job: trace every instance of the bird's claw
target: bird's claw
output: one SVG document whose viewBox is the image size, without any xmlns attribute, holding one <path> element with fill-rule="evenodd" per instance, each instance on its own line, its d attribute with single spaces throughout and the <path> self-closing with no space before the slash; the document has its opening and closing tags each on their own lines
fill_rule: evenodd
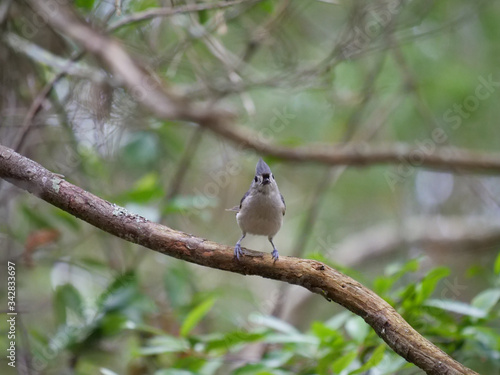
<svg viewBox="0 0 500 375">
<path fill-rule="evenodd" d="M 271 254 L 274 261 L 277 261 L 279 259 L 279 255 L 277 250 L 275 249 L 274 248 Z"/>
<path fill-rule="evenodd" d="M 235 246 L 234 251 L 234 256 L 238 261 L 240 260 L 240 256 L 243 255 L 242 248 L 241 250 L 241 246 L 238 242 Z"/>
</svg>

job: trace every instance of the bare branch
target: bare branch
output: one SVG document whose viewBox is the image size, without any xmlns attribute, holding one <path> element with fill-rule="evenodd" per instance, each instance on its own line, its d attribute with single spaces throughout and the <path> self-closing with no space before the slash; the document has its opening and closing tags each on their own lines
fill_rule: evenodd
<svg viewBox="0 0 500 375">
<path fill-rule="evenodd" d="M 45 85 L 39 92 L 32 102 L 24 119 L 19 134 L 18 141 L 14 143 L 14 147 L 13 147 L 16 151 L 20 151 L 22 146 L 26 139 L 32 124 L 32 121 L 41 108 L 43 103 L 46 98 L 50 93 L 55 85 L 61 78 L 65 76 L 67 72 L 67 68 L 69 67 L 76 61 L 84 55 L 80 52 L 76 52 L 69 60 L 65 68 L 59 72 L 48 82 Z"/>
<path fill-rule="evenodd" d="M 469 250 L 476 252 L 481 249 L 490 248 L 500 242 L 500 224 L 486 217 L 470 217 L 466 218 L 433 216 L 410 217 L 398 224 L 382 224 L 372 227 L 348 237 L 339 243 L 335 244 L 335 248 L 332 252 L 336 262 L 349 266 L 353 266 L 367 260 L 386 255 L 402 247 L 415 245 L 427 248 L 452 251 Z"/>
<path fill-rule="evenodd" d="M 198 111 L 191 107 L 189 102 L 180 97 L 146 72 L 143 68 L 138 65 L 117 41 L 101 34 L 82 21 L 70 8 L 55 1 L 46 1 L 30 0 L 41 17 L 53 27 L 61 31 L 66 35 L 82 45 L 87 51 L 101 59 L 104 65 L 120 83 L 128 88 L 132 96 L 160 118 L 175 120 L 203 119 L 207 122 L 209 115 L 203 111 Z"/>
<path fill-rule="evenodd" d="M 126 16 L 110 25 L 107 31 L 113 31 L 128 24 L 159 17 L 167 17 L 178 14 L 196 12 L 208 10 L 221 9 L 247 3 L 253 3 L 262 0 L 233 0 L 235 1 L 230 1 L 214 3 L 191 4 L 170 8 L 157 8 L 149 9 L 145 11 L 136 13 Z"/>
<path fill-rule="evenodd" d="M 14 51 L 24 54 L 35 61 L 43 65 L 46 65 L 52 68 L 58 73 L 60 72 L 82 78 L 86 78 L 92 81 L 100 83 L 105 81 L 108 79 L 105 73 L 97 69 L 81 63 L 78 63 L 72 59 L 67 59 L 53 54 L 47 50 L 13 33 L 8 32 L 3 35 L 3 41 L 7 43 Z"/>
<path fill-rule="evenodd" d="M 7 18 L 10 9 L 11 3 L 12 5 L 13 0 L 9 0 L 2 2 L 0 5 L 0 25 L 2 25 Z"/>
<path fill-rule="evenodd" d="M 151 222 L 140 216 L 129 212 L 123 208 L 104 200 L 64 180 L 35 162 L 0 144 L 0 177 L 102 230 L 131 242 L 141 245 L 166 255 L 204 266 L 246 275 L 256 275 L 301 286 L 338 303 L 362 317 L 394 351 L 429 374 L 442 375 L 477 374 L 457 362 L 418 333 L 384 300 L 355 280 L 317 261 L 283 256 L 275 263 L 269 254 L 245 249 L 245 255 L 241 261 L 236 261 L 233 256 L 233 248 L 213 242 Z"/>
<path fill-rule="evenodd" d="M 405 168 L 424 167 L 454 171 L 458 169 L 462 172 L 485 172 L 496 173 L 500 172 L 500 153 L 480 153 L 452 147 L 437 147 L 435 143 L 430 140 L 430 147 L 416 147 L 401 143 L 381 145 L 371 145 L 365 142 L 345 144 L 311 144 L 307 146 L 290 147 L 274 144 L 263 140 L 256 134 L 246 129 L 231 126 L 224 122 L 213 122 L 201 122 L 200 125 L 208 127 L 213 131 L 236 144 L 240 149 L 252 149 L 262 154 L 293 162 L 314 162 L 329 165 L 339 165 L 366 166 L 376 164 L 399 164 Z"/>
</svg>

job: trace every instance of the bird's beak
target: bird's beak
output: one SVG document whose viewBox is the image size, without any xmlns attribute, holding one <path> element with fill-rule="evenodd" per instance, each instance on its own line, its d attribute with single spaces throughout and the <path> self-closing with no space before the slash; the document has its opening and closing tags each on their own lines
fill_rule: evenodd
<svg viewBox="0 0 500 375">
<path fill-rule="evenodd" d="M 262 184 L 265 185 L 269 184 L 271 182 L 269 177 L 264 177 L 266 178 L 263 178 Z"/>
</svg>

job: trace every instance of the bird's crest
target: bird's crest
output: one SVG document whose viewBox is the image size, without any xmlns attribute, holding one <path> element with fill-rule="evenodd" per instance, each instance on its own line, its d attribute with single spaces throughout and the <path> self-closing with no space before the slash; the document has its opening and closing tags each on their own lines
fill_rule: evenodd
<svg viewBox="0 0 500 375">
<path fill-rule="evenodd" d="M 272 173 L 269 166 L 264 162 L 262 158 L 260 158 L 256 166 L 256 175 L 269 174 L 271 174 Z"/>
</svg>

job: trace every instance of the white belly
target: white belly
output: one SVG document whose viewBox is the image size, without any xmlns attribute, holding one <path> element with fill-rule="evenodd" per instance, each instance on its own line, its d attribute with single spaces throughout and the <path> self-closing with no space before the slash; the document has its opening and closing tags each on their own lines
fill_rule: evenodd
<svg viewBox="0 0 500 375">
<path fill-rule="evenodd" d="M 239 225 L 243 232 L 258 235 L 263 235 L 273 237 L 279 230 L 282 224 L 283 216 L 283 206 L 280 196 L 266 196 L 260 195 L 258 196 L 247 197 L 241 210 L 236 216 Z"/>
</svg>

